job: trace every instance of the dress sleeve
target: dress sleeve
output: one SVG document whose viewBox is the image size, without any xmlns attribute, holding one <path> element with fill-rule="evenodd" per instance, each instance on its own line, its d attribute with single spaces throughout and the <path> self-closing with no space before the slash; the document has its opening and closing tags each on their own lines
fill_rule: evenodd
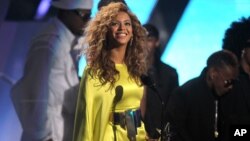
<svg viewBox="0 0 250 141">
<path fill-rule="evenodd" d="M 93 125 L 94 120 L 92 116 L 93 104 L 93 98 L 89 91 L 90 88 L 88 87 L 89 83 L 89 77 L 90 77 L 85 69 L 81 82 L 79 91 L 78 96 L 76 114 L 75 119 L 74 134 L 73 141 L 92 141 L 93 135 Z"/>
</svg>

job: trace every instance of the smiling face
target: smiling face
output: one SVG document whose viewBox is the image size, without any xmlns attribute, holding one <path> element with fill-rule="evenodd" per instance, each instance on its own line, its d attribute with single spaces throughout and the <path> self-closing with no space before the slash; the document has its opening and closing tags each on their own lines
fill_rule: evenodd
<svg viewBox="0 0 250 141">
<path fill-rule="evenodd" d="M 114 18 L 110 24 L 109 29 L 108 35 L 108 39 L 111 44 L 111 47 L 114 48 L 122 46 L 127 46 L 129 42 L 133 35 L 132 23 L 131 19 L 127 13 L 123 12 L 119 12 L 115 18 Z"/>
</svg>

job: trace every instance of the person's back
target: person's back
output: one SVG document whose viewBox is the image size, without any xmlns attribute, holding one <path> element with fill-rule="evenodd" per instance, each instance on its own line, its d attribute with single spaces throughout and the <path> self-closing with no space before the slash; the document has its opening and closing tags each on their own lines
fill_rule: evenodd
<svg viewBox="0 0 250 141">
<path fill-rule="evenodd" d="M 84 26 L 90 17 L 90 10 L 92 5 L 92 1 L 78 1 L 74 5 L 71 1 L 64 0 L 52 2 L 52 5 L 59 9 L 58 12 L 58 16 L 49 22 L 47 27 L 40 32 L 32 41 L 30 49 L 28 53 L 23 76 L 14 86 L 12 89 L 12 99 L 23 129 L 22 141 L 45 141 L 49 140 L 58 141 L 65 141 L 72 140 L 76 100 L 79 82 L 76 63 L 76 57 L 71 52 L 75 50 L 76 43 L 76 39 L 82 35 Z"/>
</svg>

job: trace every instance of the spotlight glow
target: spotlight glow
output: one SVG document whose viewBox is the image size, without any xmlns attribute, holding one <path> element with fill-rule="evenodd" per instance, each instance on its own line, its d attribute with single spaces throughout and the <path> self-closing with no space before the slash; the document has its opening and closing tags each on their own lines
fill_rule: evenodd
<svg viewBox="0 0 250 141">
<path fill-rule="evenodd" d="M 38 20 L 42 19 L 47 13 L 49 9 L 51 1 L 52 0 L 41 0 L 37 10 L 37 12 L 35 16 L 35 19 Z"/>
</svg>

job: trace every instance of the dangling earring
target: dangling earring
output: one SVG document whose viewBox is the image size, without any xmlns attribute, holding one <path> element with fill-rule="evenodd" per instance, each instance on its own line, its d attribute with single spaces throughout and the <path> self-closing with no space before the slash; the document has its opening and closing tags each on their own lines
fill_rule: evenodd
<svg viewBox="0 0 250 141">
<path fill-rule="evenodd" d="M 133 37 L 131 37 L 129 45 L 132 46 L 133 42 Z"/>
</svg>

